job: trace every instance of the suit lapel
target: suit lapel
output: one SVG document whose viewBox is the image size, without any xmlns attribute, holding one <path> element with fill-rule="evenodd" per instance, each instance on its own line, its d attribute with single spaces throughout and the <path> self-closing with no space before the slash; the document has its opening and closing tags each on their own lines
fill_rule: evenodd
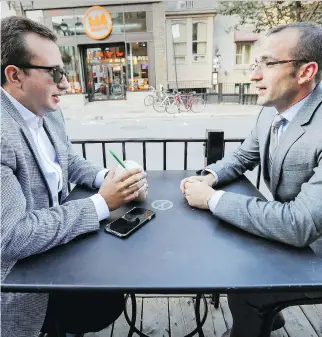
<svg viewBox="0 0 322 337">
<path fill-rule="evenodd" d="M 275 153 L 272 165 L 271 188 L 271 193 L 275 199 L 276 192 L 280 177 L 282 165 L 284 161 L 286 155 L 290 148 L 305 132 L 305 128 L 303 128 L 303 125 L 309 122 L 314 113 L 322 101 L 322 89 L 318 85 L 309 98 L 290 123 L 286 130 L 282 136 L 278 147 Z"/>
<path fill-rule="evenodd" d="M 43 177 L 49 192 L 49 195 L 51 203 L 53 203 L 53 199 L 51 194 L 49 185 L 44 172 L 41 165 L 41 159 L 38 152 L 37 148 L 35 144 L 31 133 L 29 129 L 24 120 L 19 112 L 14 106 L 9 99 L 3 92 L 1 89 L 1 108 L 4 108 L 19 125 L 20 126 L 20 130 L 23 136 L 24 137 L 29 148 L 34 157 L 40 171 Z"/>
</svg>

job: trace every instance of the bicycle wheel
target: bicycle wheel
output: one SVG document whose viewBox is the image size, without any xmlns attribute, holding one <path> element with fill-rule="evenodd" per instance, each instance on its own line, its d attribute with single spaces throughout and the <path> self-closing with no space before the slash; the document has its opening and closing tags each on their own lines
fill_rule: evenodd
<svg viewBox="0 0 322 337">
<path fill-rule="evenodd" d="M 166 109 L 167 113 L 172 114 L 177 113 L 179 110 L 179 102 L 172 97 L 171 96 L 167 98 L 166 105 Z"/>
<path fill-rule="evenodd" d="M 200 97 L 194 97 L 191 103 L 191 111 L 197 113 L 202 112 L 204 110 L 205 106 L 205 101 Z"/>
<path fill-rule="evenodd" d="M 165 112 L 165 100 L 163 99 L 157 98 L 159 97 L 154 97 L 153 102 L 153 107 L 155 111 L 160 113 Z"/>
<path fill-rule="evenodd" d="M 149 106 L 153 105 L 153 102 L 154 98 L 152 94 L 147 95 L 144 99 L 144 102 L 145 106 Z"/>
<path fill-rule="evenodd" d="M 188 104 L 189 100 L 189 96 L 184 95 L 183 97 L 182 95 L 180 101 L 179 106 L 179 110 L 182 112 L 188 112 L 190 109 L 190 105 Z"/>
</svg>

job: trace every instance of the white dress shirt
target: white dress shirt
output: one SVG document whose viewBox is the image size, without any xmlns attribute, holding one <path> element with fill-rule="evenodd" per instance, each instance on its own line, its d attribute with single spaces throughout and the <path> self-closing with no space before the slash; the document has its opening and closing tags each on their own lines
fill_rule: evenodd
<svg viewBox="0 0 322 337">
<path fill-rule="evenodd" d="M 3 91 L 20 114 L 25 121 L 30 131 L 37 149 L 39 156 L 41 160 L 40 164 L 49 186 L 53 199 L 54 206 L 59 205 L 58 194 L 62 189 L 63 182 L 62 171 L 58 161 L 56 151 L 43 127 L 43 118 L 36 115 L 25 107 L 2 88 Z M 94 204 L 98 217 L 99 221 L 106 219 L 109 215 L 109 209 L 103 197 L 99 194 L 96 194 L 90 197 Z M 104 169 L 99 172 L 96 177 L 93 185 L 98 189 L 103 183 L 104 177 L 108 170 Z"/>
<path fill-rule="evenodd" d="M 281 114 L 282 117 L 286 119 L 286 123 L 285 121 L 280 127 L 278 131 L 278 144 L 283 134 L 286 130 L 288 126 L 295 116 L 305 103 L 309 97 L 310 97 L 311 93 L 309 95 L 304 98 L 300 101 L 293 105 L 288 109 L 282 113 Z M 220 199 L 225 192 L 221 190 L 217 190 L 210 199 L 208 203 L 209 209 L 210 209 L 213 214 Z M 207 171 L 214 175 L 216 179 L 216 184 L 218 184 L 218 177 L 217 173 L 209 169 L 205 169 L 205 171 Z M 278 114 L 277 110 L 276 109 L 276 114 Z"/>
</svg>

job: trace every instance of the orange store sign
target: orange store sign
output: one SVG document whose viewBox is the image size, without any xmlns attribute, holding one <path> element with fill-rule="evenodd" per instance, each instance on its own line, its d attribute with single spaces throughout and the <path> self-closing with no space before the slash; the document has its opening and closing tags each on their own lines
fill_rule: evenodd
<svg viewBox="0 0 322 337">
<path fill-rule="evenodd" d="M 98 40 L 103 39 L 109 36 L 112 30 L 112 18 L 110 13 L 104 8 L 100 6 L 94 6 L 89 8 L 84 15 L 83 20 L 84 29 L 86 34 L 93 39 Z"/>
</svg>

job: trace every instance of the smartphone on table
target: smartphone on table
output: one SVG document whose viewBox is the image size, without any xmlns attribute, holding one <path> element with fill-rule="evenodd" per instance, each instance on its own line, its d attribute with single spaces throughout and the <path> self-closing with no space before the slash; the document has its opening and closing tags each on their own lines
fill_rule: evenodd
<svg viewBox="0 0 322 337">
<path fill-rule="evenodd" d="M 134 207 L 126 213 L 121 217 L 113 221 L 105 226 L 105 232 L 115 235 L 120 238 L 126 238 L 131 235 L 131 234 L 153 218 L 155 217 L 155 212 L 150 210 L 138 207 Z"/>
</svg>

